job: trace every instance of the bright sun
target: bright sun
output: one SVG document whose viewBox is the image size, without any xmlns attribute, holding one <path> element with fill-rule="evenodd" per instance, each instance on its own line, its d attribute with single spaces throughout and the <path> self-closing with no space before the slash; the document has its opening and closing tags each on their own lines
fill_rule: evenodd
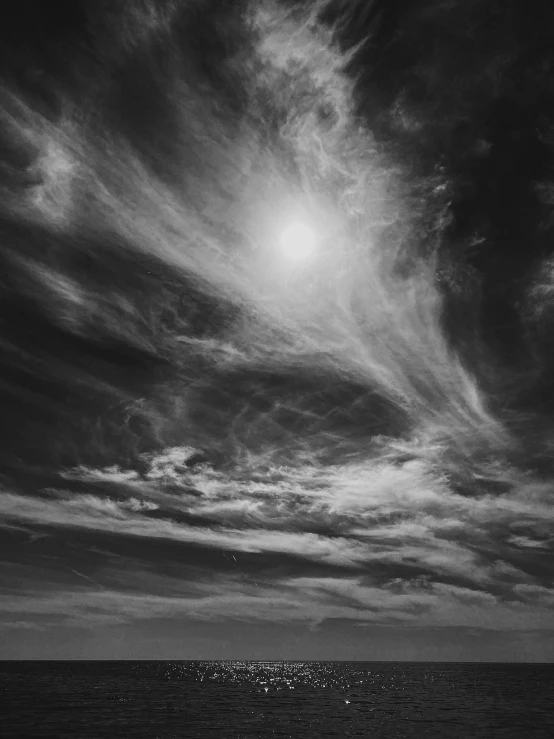
<svg viewBox="0 0 554 739">
<path fill-rule="evenodd" d="M 317 245 L 317 239 L 315 230 L 306 223 L 297 221 L 292 223 L 282 231 L 279 242 L 282 252 L 290 261 L 301 261 L 306 259 L 312 255 Z"/>
</svg>

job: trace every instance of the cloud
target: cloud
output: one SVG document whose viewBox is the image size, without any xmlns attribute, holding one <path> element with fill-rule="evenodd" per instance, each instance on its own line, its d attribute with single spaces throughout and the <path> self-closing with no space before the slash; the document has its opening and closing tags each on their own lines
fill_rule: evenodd
<svg viewBox="0 0 554 739">
<path fill-rule="evenodd" d="M 514 490 L 502 496 L 464 496 L 450 489 L 447 479 L 418 461 L 397 466 L 379 461 L 341 466 L 313 466 L 301 468 L 269 468 L 264 471 L 217 470 L 205 464 L 188 470 L 182 460 L 191 458 L 190 450 L 171 450 L 159 458 L 150 458 L 144 474 L 112 469 L 104 471 L 81 468 L 65 476 L 92 491 L 78 493 L 51 488 L 40 498 L 5 492 L 0 503 L 0 515 L 12 526 L 46 526 L 52 530 L 77 529 L 106 534 L 114 538 L 133 537 L 254 555 L 294 556 L 297 560 L 371 572 L 377 569 L 384 584 L 397 577 L 414 581 L 423 574 L 438 582 L 464 585 L 477 591 L 509 592 L 514 583 L 529 583 L 538 577 L 532 555 L 548 546 L 542 531 L 551 524 L 554 514 L 549 487 L 524 476 L 514 480 Z M 109 483 L 110 494 L 101 491 Z M 521 526 L 526 532 L 522 546 Z"/>
<path fill-rule="evenodd" d="M 6 414 L 0 454 L 0 525 L 9 542 L 5 560 L 60 562 L 47 592 L 38 573 L 4 606 L 10 630 L 42 616 L 68 623 L 126 623 L 147 618 L 240 619 L 318 624 L 325 620 L 502 630 L 547 629 L 552 612 L 552 403 L 552 343 L 548 341 L 553 260 L 543 255 L 553 191 L 544 168 L 553 148 L 543 115 L 514 103 L 538 87 L 549 100 L 549 83 L 524 77 L 525 43 L 512 41 L 510 12 L 493 34 L 484 3 L 430 3 L 405 15 L 383 5 L 381 14 L 327 2 L 295 4 L 264 0 L 241 5 L 160 3 L 155 8 L 86 11 L 72 30 L 67 59 L 37 39 L 25 74 L 16 66 L 0 82 L 0 169 L 1 249 L 0 399 Z M 310 259 L 290 261 L 279 247 L 282 231 L 298 221 L 315 237 Z M 114 555 L 126 547 L 141 549 L 141 565 Z M 194 574 L 179 559 L 193 550 L 199 561 Z M 201 39 L 210 39 L 211 55 L 203 54 Z M 506 70 L 521 69 L 521 83 Z"/>
<path fill-rule="evenodd" d="M 81 586 L 68 590 L 58 584 L 42 591 L 16 595 L 2 603 L 0 610 L 9 623 L 17 623 L 22 613 L 28 621 L 39 617 L 39 624 L 58 623 L 83 627 L 145 620 L 182 618 L 215 621 L 233 620 L 282 623 L 306 622 L 314 626 L 328 620 L 346 620 L 362 623 L 395 624 L 416 627 L 448 628 L 453 627 L 506 631 L 552 630 L 553 589 L 522 585 L 516 587 L 510 598 L 500 598 L 489 593 L 456 586 L 430 582 L 424 578 L 410 582 L 395 580 L 386 586 L 369 584 L 360 577 L 301 577 L 252 580 L 239 574 L 194 580 L 175 579 L 172 584 L 165 578 L 164 588 L 173 595 L 148 592 L 144 589 L 145 583 L 153 584 L 156 578 L 146 578 L 140 591 L 140 577 L 135 578 L 136 590 L 109 588 L 91 589 Z"/>
<path fill-rule="evenodd" d="M 1 621 L 1 628 L 8 629 L 20 630 L 41 631 L 44 629 L 41 626 L 31 621 L 19 620 L 21 621 Z"/>
<path fill-rule="evenodd" d="M 31 523 L 45 524 L 56 527 L 72 527 L 112 533 L 118 535 L 161 539 L 246 552 L 270 552 L 297 555 L 307 559 L 348 566 L 358 566 L 364 559 L 365 549 L 363 544 L 340 537 L 329 538 L 309 533 L 282 532 L 257 529 L 210 528 L 181 525 L 169 519 L 151 519 L 141 516 L 135 505 L 119 504 L 114 501 L 90 496 L 74 497 L 70 499 L 47 502 L 6 493 L 2 498 L 2 513 L 13 520 Z M 139 511 L 152 510 L 149 506 L 138 507 Z"/>
</svg>

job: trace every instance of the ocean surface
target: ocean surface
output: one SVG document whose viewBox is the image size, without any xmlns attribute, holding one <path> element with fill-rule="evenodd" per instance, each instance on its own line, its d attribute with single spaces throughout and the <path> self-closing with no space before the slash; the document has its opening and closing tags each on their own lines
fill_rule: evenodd
<svg viewBox="0 0 554 739">
<path fill-rule="evenodd" d="M 162 738 L 242 739 L 258 737 L 298 737 L 304 739 L 325 737 L 412 738 L 545 738 L 554 738 L 554 665 L 365 662 L 0 662 L 0 735 L 3 739 L 44 737 L 77 739 Z"/>
</svg>

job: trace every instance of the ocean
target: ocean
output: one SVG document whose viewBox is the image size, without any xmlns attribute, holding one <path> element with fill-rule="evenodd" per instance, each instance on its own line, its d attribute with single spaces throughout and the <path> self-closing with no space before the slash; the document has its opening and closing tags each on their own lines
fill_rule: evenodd
<svg viewBox="0 0 554 739">
<path fill-rule="evenodd" d="M 453 663 L 347 662 L 215 662 L 211 661 L 95 662 L 0 662 L 0 735 L 4 739 L 46 737 L 58 739 L 116 739 L 120 737 L 151 739 L 189 738 L 214 739 L 355 737 L 403 739 L 505 738 L 550 739 L 554 736 L 554 664 L 481 664 Z"/>
</svg>

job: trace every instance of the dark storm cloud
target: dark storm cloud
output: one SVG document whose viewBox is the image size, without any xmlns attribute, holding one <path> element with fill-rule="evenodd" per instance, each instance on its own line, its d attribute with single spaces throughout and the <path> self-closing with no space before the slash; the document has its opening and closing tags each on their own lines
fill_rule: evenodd
<svg viewBox="0 0 554 739">
<path fill-rule="evenodd" d="M 549 33 L 554 21 L 546 8 L 530 24 L 520 2 L 498 10 L 491 3 L 235 3 L 191 2 L 118 3 L 104 15 L 77 2 L 56 22 L 39 11 L 4 32 L 0 175 L 2 302 L 0 389 L 3 407 L 1 525 L 6 538 L 4 619 L 9 629 L 180 617 L 318 623 L 328 619 L 498 630 L 551 629 L 552 601 L 551 345 L 549 341 L 552 270 L 549 235 L 552 208 Z M 282 229 L 299 222 L 312 228 L 317 249 L 303 260 L 293 260 L 280 245 Z"/>
</svg>

